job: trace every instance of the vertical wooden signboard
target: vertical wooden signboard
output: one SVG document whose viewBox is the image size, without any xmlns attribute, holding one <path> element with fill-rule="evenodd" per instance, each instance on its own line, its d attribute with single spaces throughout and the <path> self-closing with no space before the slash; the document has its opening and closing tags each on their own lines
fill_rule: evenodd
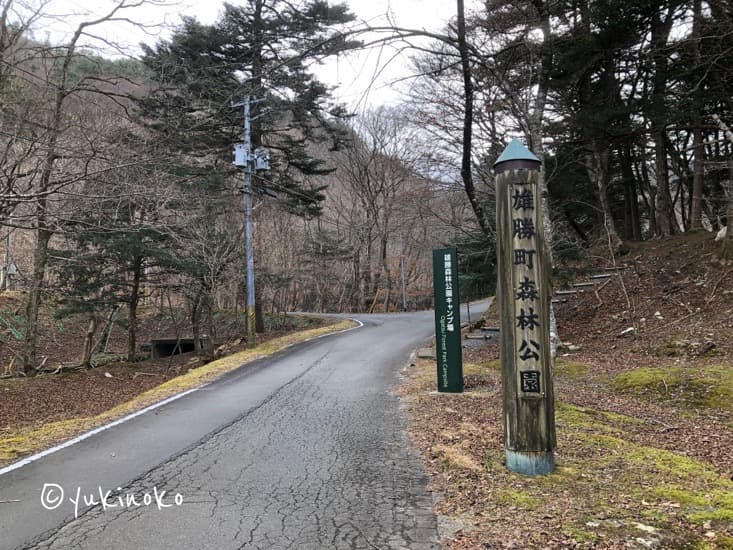
<svg viewBox="0 0 733 550">
<path fill-rule="evenodd" d="M 462 359 L 460 317 L 460 304 L 457 263 L 457 252 L 455 248 L 433 249 L 433 277 L 435 302 L 436 352 L 438 391 L 443 392 L 459 393 L 463 391 Z"/>
<path fill-rule="evenodd" d="M 549 332 L 550 290 L 548 258 L 543 237 L 542 206 L 539 193 L 540 161 L 517 141 L 512 141 L 494 165 L 496 173 L 497 204 L 498 293 L 501 321 L 501 358 L 503 377 L 504 430 L 505 435 L 506 465 L 509 470 L 528 475 L 546 474 L 554 470 L 555 427 L 554 422 L 554 403 Z"/>
</svg>

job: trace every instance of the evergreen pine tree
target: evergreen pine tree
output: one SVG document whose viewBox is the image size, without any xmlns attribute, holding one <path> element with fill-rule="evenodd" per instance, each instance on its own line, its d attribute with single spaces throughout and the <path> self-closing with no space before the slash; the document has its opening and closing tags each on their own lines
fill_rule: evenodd
<svg viewBox="0 0 733 550">
<path fill-rule="evenodd" d="M 305 0 L 293 3 L 280 0 L 249 0 L 241 5 L 225 4 L 223 15 L 214 25 L 204 25 L 191 18 L 185 18 L 182 25 L 170 40 L 161 41 L 154 47 L 145 47 L 144 62 L 156 76 L 159 86 L 140 103 L 142 117 L 150 126 L 158 131 L 172 151 L 183 153 L 188 158 L 187 169 L 195 173 L 205 173 L 213 162 L 230 160 L 232 144 L 240 140 L 242 129 L 242 111 L 231 106 L 247 96 L 266 99 L 252 125 L 252 143 L 254 148 L 266 145 L 272 154 L 272 169 L 266 177 L 255 177 L 255 189 L 279 194 L 290 208 L 304 215 L 318 215 L 322 187 L 304 185 L 304 178 L 328 173 L 332 170 L 308 152 L 308 142 L 329 140 L 335 149 L 344 136 L 332 119 L 343 114 L 343 110 L 331 104 L 327 87 L 316 79 L 309 70 L 311 65 L 354 46 L 339 29 L 354 18 L 343 4 L 330 4 L 322 0 Z"/>
</svg>

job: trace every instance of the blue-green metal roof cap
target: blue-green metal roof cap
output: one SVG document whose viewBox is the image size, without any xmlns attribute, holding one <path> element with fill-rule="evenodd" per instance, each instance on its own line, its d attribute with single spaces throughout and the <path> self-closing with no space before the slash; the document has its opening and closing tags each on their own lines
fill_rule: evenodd
<svg viewBox="0 0 733 550">
<path fill-rule="evenodd" d="M 494 164 L 494 167 L 503 162 L 520 160 L 533 161 L 538 163 L 542 162 L 538 158 L 521 143 L 517 139 L 512 139 L 503 152 Z"/>
</svg>

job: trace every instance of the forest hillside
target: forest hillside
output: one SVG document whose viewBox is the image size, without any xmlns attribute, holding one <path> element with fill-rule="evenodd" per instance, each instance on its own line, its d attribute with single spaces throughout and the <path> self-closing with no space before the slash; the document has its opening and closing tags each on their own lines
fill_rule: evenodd
<svg viewBox="0 0 733 550">
<path fill-rule="evenodd" d="M 626 246 L 622 254 L 611 257 L 606 246 L 595 248 L 556 276 L 556 310 L 562 343 L 554 367 L 556 420 L 558 437 L 556 473 L 545 478 L 510 475 L 503 466 L 504 437 L 502 430 L 501 377 L 498 341 L 467 340 L 464 350 L 465 393 L 458 396 L 433 393 L 435 385 L 435 360 L 421 360 L 409 370 L 401 394 L 411 413 L 411 435 L 431 476 L 433 490 L 441 495 L 437 509 L 445 518 L 446 548 L 612 548 L 633 547 L 686 548 L 730 548 L 733 543 L 733 471 L 730 460 L 733 453 L 733 292 L 730 282 L 733 266 L 717 259 L 718 244 L 708 232 L 658 239 Z M 499 315 L 494 305 L 477 326 L 497 327 Z"/>
</svg>

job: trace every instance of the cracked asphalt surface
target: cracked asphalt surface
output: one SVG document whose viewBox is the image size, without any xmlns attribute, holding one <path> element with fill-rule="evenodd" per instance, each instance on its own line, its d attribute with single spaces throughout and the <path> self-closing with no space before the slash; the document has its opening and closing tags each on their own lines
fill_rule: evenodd
<svg viewBox="0 0 733 550">
<path fill-rule="evenodd" d="M 85 549 L 209 549 L 400 549 L 423 550 L 439 548 L 437 524 L 425 475 L 406 438 L 398 397 L 390 393 L 411 351 L 434 332 L 432 312 L 362 316 L 363 328 L 311 342 L 241 371 L 163 407 L 150 418 L 151 412 L 13 472 L 0 476 L 0 501 L 18 499 L 18 505 L 0 504 L 0 548 Z M 55 483 L 66 492 L 55 510 L 48 511 L 41 504 L 43 483 Z M 84 498 L 100 501 L 99 489 L 111 491 L 106 502 L 117 507 L 83 504 Z M 73 512 L 77 486 L 81 502 L 76 519 Z"/>
</svg>

